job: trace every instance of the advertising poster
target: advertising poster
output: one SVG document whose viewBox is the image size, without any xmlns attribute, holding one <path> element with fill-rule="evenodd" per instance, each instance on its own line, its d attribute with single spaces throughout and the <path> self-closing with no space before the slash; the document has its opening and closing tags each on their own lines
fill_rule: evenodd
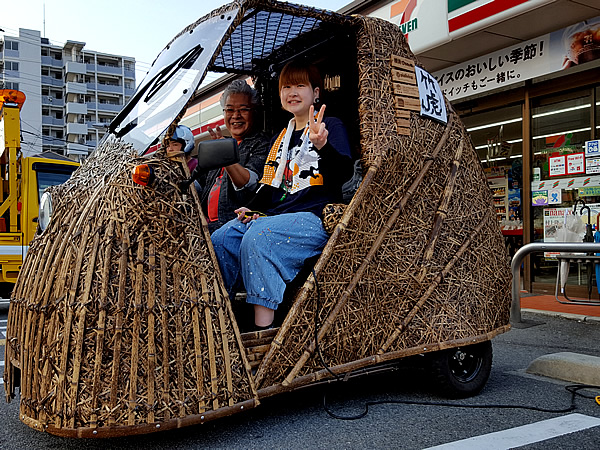
<svg viewBox="0 0 600 450">
<path fill-rule="evenodd" d="M 593 140 L 591 141 L 586 141 L 585 144 L 585 155 L 587 159 L 589 157 L 600 156 L 600 140 Z"/>
<path fill-rule="evenodd" d="M 522 217 L 521 212 L 521 189 L 508 189 L 508 220 L 517 220 Z"/>
<path fill-rule="evenodd" d="M 586 158 L 586 174 L 596 174 L 600 173 L 600 158 Z"/>
<path fill-rule="evenodd" d="M 532 194 L 532 206 L 541 206 L 548 205 L 548 191 L 546 190 L 541 190 L 537 191 L 533 191 Z"/>
<path fill-rule="evenodd" d="M 583 152 L 577 153 L 567 155 L 567 174 L 569 175 L 574 174 L 585 173 L 584 154 Z"/>
<path fill-rule="evenodd" d="M 562 203 L 562 189 L 552 189 L 548 190 L 548 204 L 558 204 Z"/>
<path fill-rule="evenodd" d="M 549 157 L 549 176 L 551 177 L 562 176 L 566 175 L 566 156 L 561 156 Z"/>
<path fill-rule="evenodd" d="M 590 208 L 590 217 L 588 218 L 587 211 L 583 211 L 584 215 L 581 215 L 581 209 L 577 210 L 575 215 L 581 223 L 576 226 L 572 224 L 565 229 L 565 225 L 567 222 L 567 216 L 573 216 L 573 207 L 563 208 L 544 208 L 544 242 L 582 242 L 585 235 L 585 225 L 588 221 L 592 224 L 596 224 L 600 210 L 600 204 L 594 204 L 587 204 Z M 559 252 L 545 252 L 544 255 L 547 258 L 556 256 Z M 574 234 L 569 229 L 575 229 L 580 230 L 578 233 Z"/>
<path fill-rule="evenodd" d="M 446 97 L 451 101 L 503 87 L 593 61 L 598 57 L 597 44 L 585 37 L 600 34 L 600 17 L 596 17 L 553 32 L 444 69 L 434 73 Z"/>
</svg>

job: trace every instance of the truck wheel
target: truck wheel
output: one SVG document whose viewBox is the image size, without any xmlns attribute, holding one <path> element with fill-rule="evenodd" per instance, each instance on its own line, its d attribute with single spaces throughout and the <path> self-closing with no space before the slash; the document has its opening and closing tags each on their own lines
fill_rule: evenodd
<svg viewBox="0 0 600 450">
<path fill-rule="evenodd" d="M 490 340 L 480 343 L 436 352 L 432 355 L 433 359 L 432 364 L 433 374 L 437 380 L 440 393 L 449 398 L 464 398 L 478 394 L 484 387 L 490 375 L 492 363 L 492 344 Z"/>
</svg>

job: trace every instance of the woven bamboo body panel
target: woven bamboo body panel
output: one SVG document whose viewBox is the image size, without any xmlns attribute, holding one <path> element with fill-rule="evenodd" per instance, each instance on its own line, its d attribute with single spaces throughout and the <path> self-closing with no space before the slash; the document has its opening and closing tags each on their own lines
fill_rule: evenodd
<svg viewBox="0 0 600 450">
<path fill-rule="evenodd" d="M 224 299 L 214 258 L 196 201 L 190 195 L 182 196 L 173 180 L 182 179 L 183 166 L 158 155 L 142 159 L 121 143 L 109 144 L 99 150 L 53 195 L 55 215 L 48 229 L 33 242 L 13 294 L 8 327 L 7 362 L 15 359 L 21 371 L 21 414 L 30 425 L 61 434 L 71 434 L 77 429 L 103 433 L 113 427 L 158 424 L 166 429 L 182 418 L 199 417 L 209 412 L 254 400 L 256 396 L 242 344 L 228 302 Z M 153 165 L 158 181 L 152 190 L 134 184 L 130 175 L 132 167 L 144 161 Z M 14 365 L 7 367 L 7 393 L 13 392 Z"/>
<path fill-rule="evenodd" d="M 264 388 L 279 384 L 287 385 L 295 379 L 324 370 L 320 359 L 310 352 L 315 348 L 315 313 L 318 303 L 319 344 L 326 363 L 333 368 L 380 355 L 439 348 L 446 342 L 467 342 L 470 337 L 488 337 L 508 326 L 510 304 L 510 274 L 508 257 L 492 203 L 491 194 L 476 153 L 460 121 L 448 104 L 449 124 L 445 126 L 414 113 L 410 114 L 410 136 L 399 135 L 396 128 L 390 61 L 393 54 L 416 61 L 398 28 L 387 22 L 371 18 L 356 18 L 360 23 L 358 34 L 358 50 L 362 163 L 365 178 L 315 267 L 319 291 L 309 278 L 258 372 L 257 387 Z M 451 175 L 455 159 L 456 173 Z"/>
</svg>

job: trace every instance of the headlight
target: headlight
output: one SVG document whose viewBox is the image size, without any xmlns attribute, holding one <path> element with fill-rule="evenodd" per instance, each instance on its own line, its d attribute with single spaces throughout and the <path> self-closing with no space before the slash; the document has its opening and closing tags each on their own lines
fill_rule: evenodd
<svg viewBox="0 0 600 450">
<path fill-rule="evenodd" d="M 38 217 L 38 224 L 42 232 L 46 229 L 50 221 L 52 213 L 52 201 L 50 192 L 46 191 L 43 194 L 40 200 L 39 212 Z"/>
</svg>

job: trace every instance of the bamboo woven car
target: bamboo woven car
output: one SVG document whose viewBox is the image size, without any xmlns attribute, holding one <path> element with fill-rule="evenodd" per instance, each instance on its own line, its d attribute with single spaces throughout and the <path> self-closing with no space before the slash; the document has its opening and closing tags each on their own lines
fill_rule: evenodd
<svg viewBox="0 0 600 450">
<path fill-rule="evenodd" d="M 164 49 L 132 99 L 111 125 L 111 135 L 66 183 L 52 191 L 53 216 L 47 228 L 32 243 L 11 299 L 6 346 L 5 387 L 8 401 L 20 387 L 20 419 L 30 427 L 63 436 L 104 437 L 153 432 L 205 422 L 259 405 L 259 399 L 332 377 L 329 370 L 341 374 L 416 354 L 435 352 L 437 366 L 451 395 L 473 395 L 485 385 L 491 364 L 491 337 L 508 330 L 510 299 L 508 259 L 487 184 L 476 153 L 458 116 L 446 101 L 447 124 L 422 115 L 414 67 L 421 67 L 397 26 L 375 18 L 351 16 L 266 0 L 242 0 L 222 7 L 186 28 Z M 183 163 L 166 158 L 164 147 L 151 154 L 144 154 L 157 138 L 173 129 L 207 70 L 252 75 L 264 101 L 266 131 L 278 130 L 277 72 L 289 58 L 301 57 L 316 62 L 328 81 L 327 111 L 345 121 L 362 167 L 363 180 L 348 205 L 333 205 L 325 220 L 332 234 L 311 275 L 289 299 L 289 310 L 280 327 L 267 332 L 241 334 L 221 279 L 205 222 L 195 192 L 181 193 L 177 184 L 187 176 Z M 131 168 L 144 162 L 153 166 L 157 178 L 152 188 L 132 183 Z"/>
</svg>

